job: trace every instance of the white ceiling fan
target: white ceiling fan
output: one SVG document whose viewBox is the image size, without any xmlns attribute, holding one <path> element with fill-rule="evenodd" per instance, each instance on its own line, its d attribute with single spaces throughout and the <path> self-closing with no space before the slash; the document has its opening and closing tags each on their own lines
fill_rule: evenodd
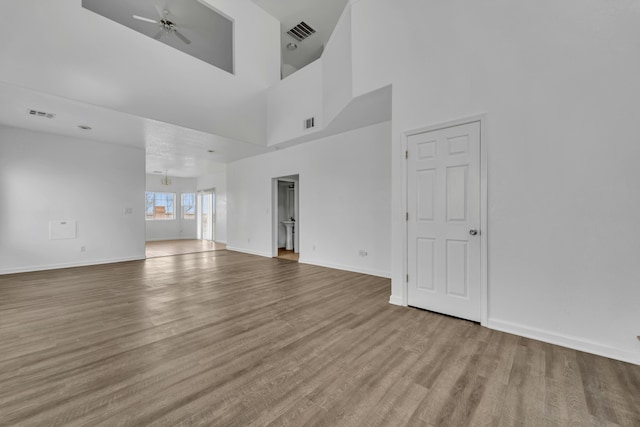
<svg viewBox="0 0 640 427">
<path fill-rule="evenodd" d="M 183 35 L 178 29 L 177 25 L 169 19 L 171 13 L 166 9 L 162 9 L 158 6 L 155 7 L 160 17 L 160 21 L 136 15 L 133 15 L 133 18 L 141 21 L 156 24 L 160 26 L 160 31 L 153 38 L 159 40 L 162 36 L 167 35 L 175 34 L 182 42 L 186 44 L 190 44 L 191 42 L 188 38 Z"/>
</svg>

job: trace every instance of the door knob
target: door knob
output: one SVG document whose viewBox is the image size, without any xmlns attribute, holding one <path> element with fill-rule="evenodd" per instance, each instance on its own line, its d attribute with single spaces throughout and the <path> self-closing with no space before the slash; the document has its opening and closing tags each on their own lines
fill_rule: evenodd
<svg viewBox="0 0 640 427">
<path fill-rule="evenodd" d="M 478 234 L 478 230 L 476 229 L 470 229 L 469 232 L 470 235 L 474 236 Z"/>
</svg>

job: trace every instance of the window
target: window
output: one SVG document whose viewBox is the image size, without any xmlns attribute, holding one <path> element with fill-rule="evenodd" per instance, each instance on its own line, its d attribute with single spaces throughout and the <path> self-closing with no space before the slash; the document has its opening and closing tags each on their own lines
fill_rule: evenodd
<svg viewBox="0 0 640 427">
<path fill-rule="evenodd" d="M 195 193 L 181 193 L 181 197 L 182 219 L 191 219 L 195 220 L 196 216 L 196 200 Z"/>
<path fill-rule="evenodd" d="M 175 219 L 175 193 L 146 192 L 145 196 L 145 216 L 146 220 L 171 220 Z"/>
</svg>

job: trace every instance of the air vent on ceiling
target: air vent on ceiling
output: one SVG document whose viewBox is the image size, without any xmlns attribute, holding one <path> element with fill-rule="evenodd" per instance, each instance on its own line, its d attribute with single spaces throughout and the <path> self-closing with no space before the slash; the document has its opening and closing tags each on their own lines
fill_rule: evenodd
<svg viewBox="0 0 640 427">
<path fill-rule="evenodd" d="M 315 127 L 315 117 L 310 117 L 312 118 L 305 119 L 304 122 L 304 129 L 310 129 Z"/>
<path fill-rule="evenodd" d="M 314 29 L 303 21 L 286 32 L 289 35 L 299 42 L 304 40 L 316 32 Z"/>
<path fill-rule="evenodd" d="M 32 109 L 29 109 L 28 112 L 29 114 L 34 116 L 47 118 L 51 119 L 55 117 L 55 114 L 36 110 Z"/>
</svg>

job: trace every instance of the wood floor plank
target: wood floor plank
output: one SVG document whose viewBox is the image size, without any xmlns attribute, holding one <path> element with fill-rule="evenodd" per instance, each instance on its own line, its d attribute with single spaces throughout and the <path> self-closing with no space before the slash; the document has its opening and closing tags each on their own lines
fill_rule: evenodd
<svg viewBox="0 0 640 427">
<path fill-rule="evenodd" d="M 167 426 L 436 426 L 457 425 L 640 426 L 640 367 L 483 328 L 473 323 L 420 310 L 388 305 L 389 279 L 219 250 L 106 265 L 0 276 L 0 426 Z"/>
<path fill-rule="evenodd" d="M 146 242 L 146 257 L 151 258 L 178 255 L 226 249 L 226 244 L 223 244 L 211 241 L 191 239 L 182 239 L 178 240 L 151 241 Z"/>
</svg>

